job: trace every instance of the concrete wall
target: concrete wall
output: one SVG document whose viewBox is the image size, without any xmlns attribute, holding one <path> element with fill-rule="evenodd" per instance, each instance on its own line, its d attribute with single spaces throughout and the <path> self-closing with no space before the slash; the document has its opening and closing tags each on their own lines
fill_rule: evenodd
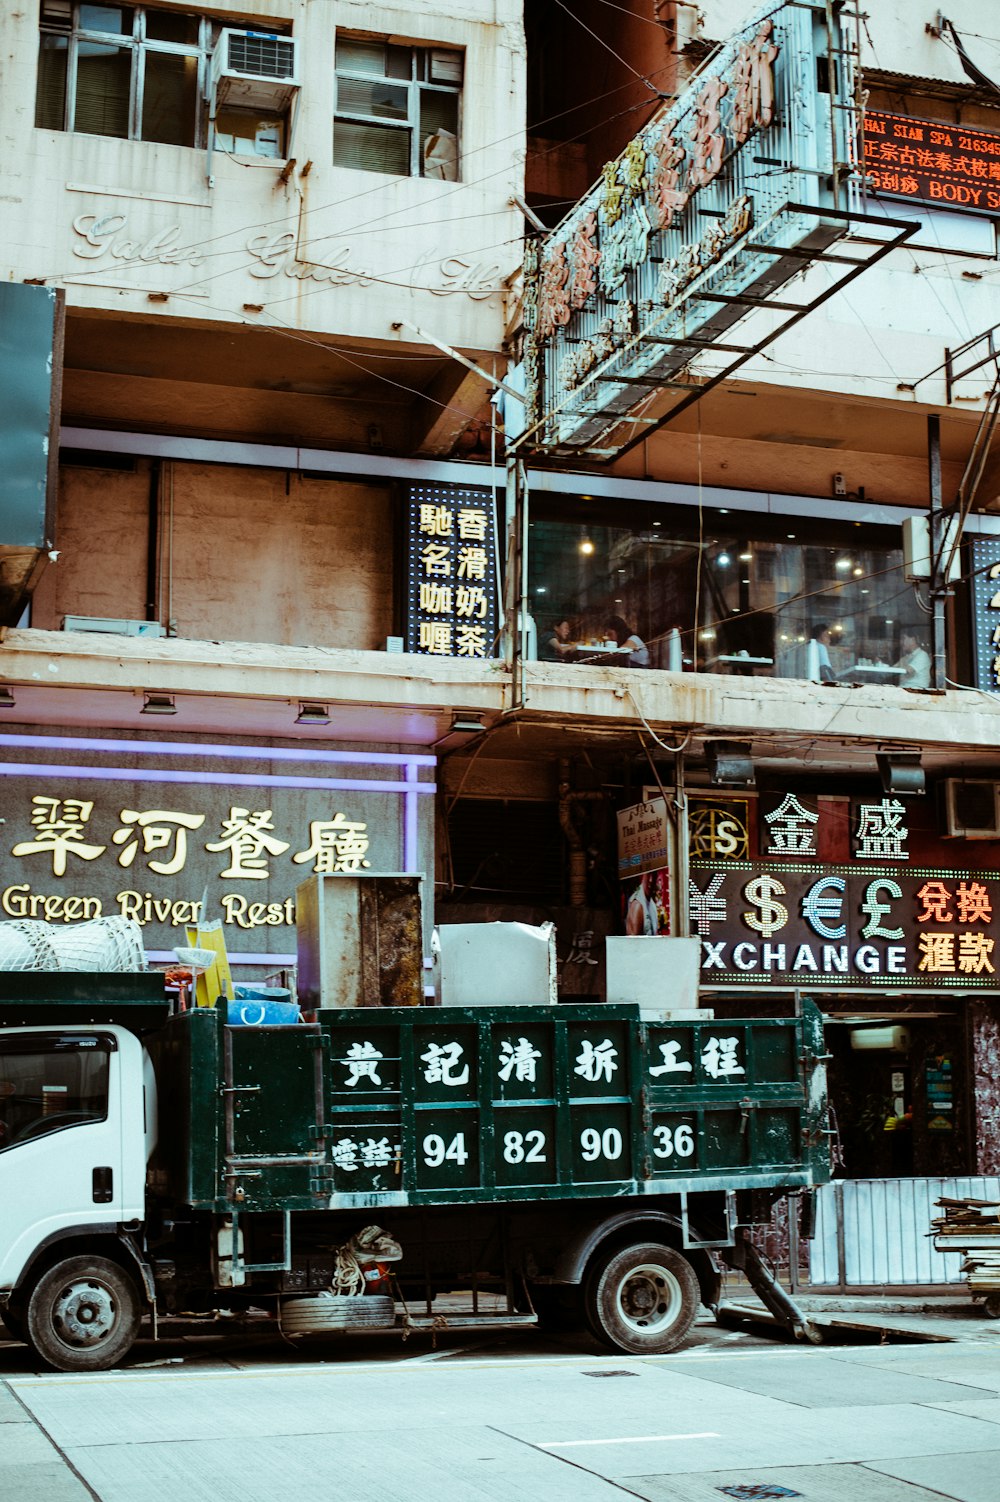
<svg viewBox="0 0 1000 1502">
<path fill-rule="evenodd" d="M 188 638 L 375 650 L 391 635 L 395 530 L 389 488 L 309 479 L 280 471 L 187 464 L 166 465 L 161 479 L 157 601 L 159 620 L 175 622 L 176 634 Z M 58 562 L 47 569 L 34 597 L 33 626 L 58 630 L 66 613 L 144 619 L 150 479 L 148 469 L 127 473 L 98 469 L 63 468 L 57 526 Z"/>
<path fill-rule="evenodd" d="M 350 0 L 245 0 L 237 7 L 208 0 L 194 8 L 234 24 L 234 8 L 247 24 L 283 21 L 301 40 L 301 88 L 292 149 L 296 167 L 280 182 L 281 162 L 213 153 L 210 187 L 206 151 L 34 128 L 38 5 L 0 6 L 0 55 L 9 60 L 0 102 L 0 200 L 4 205 L 3 276 L 54 278 L 67 287 L 70 307 L 112 308 L 118 313 L 253 322 L 243 305 L 266 305 L 268 317 L 296 328 L 393 339 L 392 322 L 404 317 L 459 345 L 497 349 L 503 332 L 504 297 L 493 290 L 519 264 L 521 217 L 508 200 L 523 185 L 522 140 L 524 110 L 521 6 L 514 0 L 453 0 L 446 13 L 426 3 L 403 6 L 363 4 Z M 337 27 L 413 42 L 463 48 L 466 58 L 461 127 L 462 183 L 456 184 L 333 167 L 334 45 Z M 148 295 L 167 292 L 171 302 L 151 305 Z"/>
</svg>

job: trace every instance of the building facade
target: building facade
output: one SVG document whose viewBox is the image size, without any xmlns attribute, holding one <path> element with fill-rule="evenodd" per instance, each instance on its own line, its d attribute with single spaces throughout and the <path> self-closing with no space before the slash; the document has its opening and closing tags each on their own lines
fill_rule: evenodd
<svg viewBox="0 0 1000 1502">
<path fill-rule="evenodd" d="M 52 322 L 59 470 L 34 506 L 13 461 L 3 499 L 1 915 L 71 922 L 100 910 L 138 917 L 155 962 L 164 963 L 204 898 L 248 977 L 287 967 L 294 952 L 294 884 L 311 870 L 424 870 L 426 910 L 438 920 L 555 919 L 563 996 L 604 995 L 604 938 L 625 928 L 616 815 L 665 792 L 676 814 L 658 924 L 703 938 L 703 999 L 721 1015 L 791 1007 L 805 993 L 825 1007 L 849 1174 L 993 1171 L 1000 1160 L 1000 932 L 998 683 L 993 648 L 1000 475 L 982 418 L 991 411 L 1000 187 L 1000 94 L 990 88 L 989 13 L 982 0 L 952 6 L 953 31 L 933 33 L 898 0 L 828 36 L 825 6 L 801 8 L 813 36 L 784 95 L 792 33 L 734 0 L 565 6 L 496 0 L 400 8 L 326 0 L 123 7 L 43 0 L 0 19 L 10 70 L 3 111 L 4 288 L 43 302 Z M 611 250 L 657 267 L 676 258 L 647 195 L 710 226 L 724 222 L 737 185 L 782 204 L 822 179 L 820 132 L 832 121 L 826 244 L 755 307 L 727 283 L 726 333 L 685 303 L 687 355 L 654 385 L 601 379 L 602 365 L 642 330 L 614 285 L 564 367 L 594 395 L 595 440 L 571 452 L 565 430 L 518 445 L 517 391 L 536 316 L 522 266 L 558 265 L 559 230 L 603 194 L 570 285 L 585 320 Z M 926 518 L 938 471 L 941 506 L 962 500 L 963 536 L 937 610 L 903 527 Z M 656 179 L 648 145 L 673 108 L 695 110 L 695 135 L 676 133 Z M 927 791 L 901 797 L 879 759 L 919 756 Z M 718 742 L 750 756 L 754 787 L 720 787 Z M 656 272 L 658 319 L 691 295 Z M 711 251 L 730 266 L 763 217 Z M 12 389 L 25 348 L 0 337 Z M 790 156 L 763 149 L 767 131 L 785 126 Z M 772 341 L 782 302 L 805 311 Z M 552 648 L 550 626 L 565 620 L 572 651 Z M 632 213 L 645 251 L 621 250 Z M 631 632 L 648 652 L 614 656 Z M 727 374 L 726 345 L 751 352 Z M 504 472 L 517 448 L 525 486 Z M 544 358 L 568 324 L 539 339 Z"/>
</svg>

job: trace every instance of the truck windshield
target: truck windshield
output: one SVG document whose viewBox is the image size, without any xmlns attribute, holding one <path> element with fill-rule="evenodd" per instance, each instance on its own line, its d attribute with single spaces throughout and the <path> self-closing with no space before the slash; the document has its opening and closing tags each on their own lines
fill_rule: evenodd
<svg viewBox="0 0 1000 1502">
<path fill-rule="evenodd" d="M 109 1038 L 55 1034 L 43 1037 L 21 1035 L 0 1039 L 0 1152 L 64 1128 L 105 1120 L 108 1109 L 109 1058 L 115 1042 Z"/>
</svg>

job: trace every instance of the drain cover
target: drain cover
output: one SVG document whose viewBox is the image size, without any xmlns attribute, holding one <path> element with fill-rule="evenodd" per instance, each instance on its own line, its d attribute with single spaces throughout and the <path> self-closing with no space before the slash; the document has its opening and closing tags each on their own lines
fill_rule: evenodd
<svg viewBox="0 0 1000 1502">
<path fill-rule="evenodd" d="M 723 1486 L 716 1489 L 739 1502 L 756 1502 L 756 1499 L 799 1498 L 802 1494 L 782 1486 L 771 1483 Z"/>
<path fill-rule="evenodd" d="M 637 1376 L 634 1372 L 622 1369 L 613 1369 L 611 1370 L 602 1369 L 598 1370 L 591 1370 L 585 1371 L 581 1374 L 589 1377 L 598 1378 L 629 1377 Z"/>
</svg>

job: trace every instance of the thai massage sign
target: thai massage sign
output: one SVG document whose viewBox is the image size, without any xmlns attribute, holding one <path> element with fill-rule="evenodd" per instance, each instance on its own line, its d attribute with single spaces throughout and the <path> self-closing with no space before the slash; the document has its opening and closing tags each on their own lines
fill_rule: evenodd
<svg viewBox="0 0 1000 1502">
<path fill-rule="evenodd" d="M 825 8 L 791 3 L 766 6 L 725 44 L 672 106 L 661 111 L 604 170 L 600 182 L 545 240 L 530 242 L 526 259 L 525 348 L 528 448 L 584 448 L 606 436 L 748 311 L 755 286 L 768 293 L 808 265 L 809 255 L 838 239 L 843 227 L 822 216 L 834 203 L 830 182 L 833 152 L 846 161 L 846 130 L 853 104 L 837 7 L 828 33 Z M 816 90 L 818 65 L 834 82 L 833 94 Z M 837 65 L 828 67 L 829 46 L 837 49 Z"/>
<path fill-rule="evenodd" d="M 851 866 L 781 862 L 728 864 L 718 868 L 692 861 L 689 891 L 691 930 L 703 943 L 701 982 L 703 987 L 760 984 L 792 986 L 994 989 L 1000 986 L 1000 872 L 948 871 L 900 867 L 883 861 L 906 855 L 903 849 L 877 851 L 866 834 Z"/>
<path fill-rule="evenodd" d="M 864 152 L 866 173 L 873 186 L 881 193 L 903 198 L 911 198 L 954 209 L 994 213 L 1000 210 L 1000 134 L 948 122 L 919 119 L 878 111 L 868 111 L 864 119 Z"/>
<path fill-rule="evenodd" d="M 407 488 L 407 567 L 405 640 L 407 652 L 436 656 L 486 658 L 494 655 L 498 628 L 496 555 L 492 497 L 489 491 L 449 485 L 414 485 Z"/>
<path fill-rule="evenodd" d="M 202 919 L 222 919 L 232 956 L 260 955 L 262 963 L 288 961 L 295 951 L 295 889 L 308 875 L 425 869 L 430 847 L 430 802 L 420 795 L 433 793 L 434 757 L 311 746 L 278 747 L 161 740 L 45 736 L 14 731 L 0 735 L 0 772 L 5 820 L 0 827 L 0 921 L 22 918 L 67 923 L 116 914 L 138 921 L 154 954 L 185 943 L 184 930 Z"/>
</svg>

